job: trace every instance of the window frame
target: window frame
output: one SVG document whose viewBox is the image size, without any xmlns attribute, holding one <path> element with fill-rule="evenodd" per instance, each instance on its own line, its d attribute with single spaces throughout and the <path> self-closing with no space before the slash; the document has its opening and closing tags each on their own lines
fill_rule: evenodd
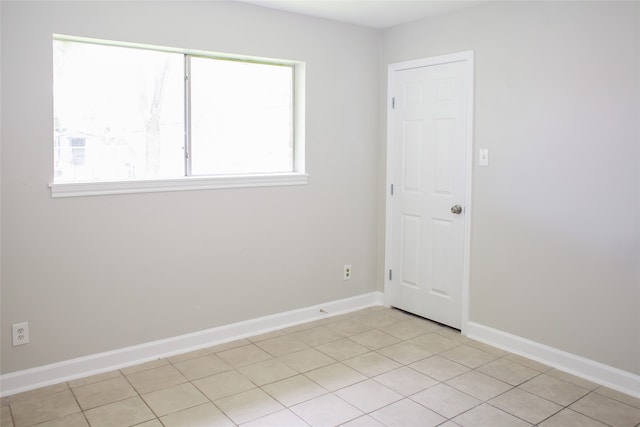
<svg viewBox="0 0 640 427">
<path fill-rule="evenodd" d="M 304 94 L 305 84 L 305 64 L 300 61 L 285 60 L 187 49 L 182 49 L 142 44 L 54 34 L 51 41 L 60 40 L 110 46 L 143 49 L 181 54 L 185 56 L 185 62 L 192 56 L 215 59 L 289 66 L 293 72 L 293 111 L 292 134 L 293 144 L 292 148 L 293 162 L 291 172 L 208 175 L 190 175 L 189 160 L 185 155 L 185 176 L 173 178 L 94 181 L 62 182 L 57 183 L 51 178 L 50 189 L 52 198 L 66 197 L 158 192 L 254 187 L 302 185 L 308 184 L 308 175 L 305 170 L 305 98 Z M 190 104 L 185 101 L 185 115 L 190 114 Z M 185 131 L 185 144 L 188 149 L 190 135 Z M 52 143 L 52 154 L 56 147 Z M 188 120 L 184 126 L 190 126 Z"/>
</svg>

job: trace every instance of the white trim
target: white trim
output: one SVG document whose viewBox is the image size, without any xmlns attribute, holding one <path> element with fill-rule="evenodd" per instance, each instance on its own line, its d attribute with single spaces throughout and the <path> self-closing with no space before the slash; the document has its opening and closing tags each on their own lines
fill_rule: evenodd
<svg viewBox="0 0 640 427">
<path fill-rule="evenodd" d="M 115 181 L 86 182 L 80 183 L 54 183 L 50 185 L 52 198 L 120 194 L 158 192 L 232 188 L 301 185 L 308 184 L 308 173 L 282 173 L 280 174 L 250 175 L 203 177 L 186 177 L 171 179 L 147 180 Z"/>
<path fill-rule="evenodd" d="M 458 55 L 464 57 L 467 65 L 467 83 L 468 87 L 467 94 L 467 125 L 466 146 L 467 150 L 465 162 L 465 171 L 467 180 L 466 184 L 465 203 L 464 233 L 463 252 L 463 274 L 461 331 L 465 334 L 470 315 L 470 277 L 471 243 L 471 224 L 472 202 L 473 174 L 473 156 L 474 150 L 473 145 L 474 123 L 474 100 L 475 88 L 474 84 L 475 78 L 474 51 L 467 51 Z"/>
<path fill-rule="evenodd" d="M 465 51 L 454 53 L 419 59 L 390 64 L 388 66 L 389 71 L 398 71 L 425 67 L 435 65 L 439 65 L 456 62 L 469 61 L 473 61 L 474 51 L 470 50 L 471 51 Z"/>
<path fill-rule="evenodd" d="M 467 94 L 467 133 L 465 137 L 466 152 L 465 161 L 466 185 L 464 200 L 465 206 L 463 256 L 463 272 L 461 301 L 462 305 L 461 322 L 461 329 L 464 334 L 469 321 L 470 305 L 470 266 L 471 246 L 470 241 L 471 231 L 473 172 L 474 89 L 474 51 L 465 51 L 445 55 L 391 64 L 388 66 L 387 85 L 387 136 L 386 143 L 387 147 L 386 180 L 386 214 L 385 237 L 384 301 L 386 306 L 390 306 L 390 283 L 388 277 L 388 272 L 391 268 L 391 243 L 392 217 L 390 187 L 393 177 L 392 134 L 392 106 L 391 101 L 394 95 L 393 90 L 393 73 L 397 71 L 455 62 L 466 62 L 466 67 L 468 89 Z"/>
<path fill-rule="evenodd" d="M 179 336 L 87 356 L 11 373 L 0 376 L 0 395 L 5 396 L 45 386 L 88 376 L 195 350 L 230 341 L 276 330 L 369 307 L 382 305 L 382 292 L 372 292 L 353 297 L 249 320 Z"/>
<path fill-rule="evenodd" d="M 297 66 L 301 62 L 293 60 L 288 60 L 266 57 L 261 57 L 229 53 L 190 49 L 138 43 L 121 41 L 68 35 L 54 33 L 52 38 L 54 40 L 75 42 L 109 46 L 130 48 L 172 53 L 225 60 L 234 60 L 250 62 L 256 62 L 276 65 L 293 66 Z"/>
<path fill-rule="evenodd" d="M 635 397 L 640 398 L 640 376 L 558 349 L 480 324 L 469 321 L 467 325 L 466 335 L 473 339 L 531 359 L 613 389 Z"/>
</svg>

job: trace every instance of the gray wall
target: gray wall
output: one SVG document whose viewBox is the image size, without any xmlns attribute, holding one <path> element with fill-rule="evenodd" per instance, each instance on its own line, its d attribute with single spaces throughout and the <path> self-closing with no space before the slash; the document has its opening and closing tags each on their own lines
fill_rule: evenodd
<svg viewBox="0 0 640 427">
<path fill-rule="evenodd" d="M 475 146 L 491 149 L 491 167 L 474 170 L 474 200 L 471 271 L 471 320 L 638 374 L 640 366 L 640 2 L 491 3 L 381 32 L 234 3 L 146 2 L 2 2 L 1 189 L 2 204 L 1 373 L 5 373 L 383 289 L 384 175 L 386 64 L 464 50 L 476 52 Z M 307 61 L 307 186 L 51 199 L 47 186 L 52 176 L 51 36 L 55 33 Z M 11 348 L 9 324 L 29 320 L 32 344 Z M 342 282 L 342 264 L 353 264 L 353 280 Z"/>
<path fill-rule="evenodd" d="M 474 167 L 471 266 L 471 321 L 476 322 L 640 375 L 640 2 L 499 2 L 479 5 L 466 10 L 394 28 L 384 32 L 381 56 L 382 70 L 390 63 L 467 50 L 475 50 L 475 161 L 478 147 L 490 149 L 490 167 Z M 381 80 L 381 95 L 386 89 L 386 75 Z M 384 137 L 381 138 L 380 158 L 384 157 Z"/>
<path fill-rule="evenodd" d="M 378 72 L 379 33 L 372 30 L 230 2 L 2 2 L 2 344 L 2 373 L 14 371 L 366 293 L 376 290 L 376 245 Z M 305 61 L 307 65 L 306 144 L 309 184 L 305 186 L 223 190 L 51 199 L 48 185 L 52 179 L 52 33 Z M 24 321 L 30 322 L 31 344 L 11 347 L 10 324 Z M 342 280 L 342 264 L 353 264 L 353 279 L 347 283 Z"/>
</svg>

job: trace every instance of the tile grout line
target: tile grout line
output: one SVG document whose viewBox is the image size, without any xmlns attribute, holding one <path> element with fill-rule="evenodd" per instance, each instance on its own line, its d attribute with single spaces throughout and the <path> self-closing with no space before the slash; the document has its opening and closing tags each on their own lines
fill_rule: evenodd
<svg viewBox="0 0 640 427">
<path fill-rule="evenodd" d="M 135 387 L 131 382 L 127 376 L 121 371 L 123 370 L 119 370 L 120 373 L 125 380 L 135 392 L 137 397 L 138 397 L 151 412 L 160 423 L 163 424 L 157 415 L 142 396 L 142 395 Z M 143 422 L 147 422 L 152 420 L 148 420 L 137 424 L 142 424 Z M 123 401 L 127 399 L 126 397 L 125 399 L 119 401 Z M 90 427 L 91 427 L 91 423 L 88 423 Z M 143 371 L 138 371 L 141 372 L 145 372 Z"/>
<path fill-rule="evenodd" d="M 77 405 L 80 410 L 80 413 L 88 425 L 90 425 L 89 421 L 79 401 L 75 392 L 71 386 L 70 382 L 66 382 L 67 386 L 71 392 Z"/>
<path fill-rule="evenodd" d="M 556 376 L 550 373 L 551 368 L 541 371 L 507 358 L 513 353 L 494 354 L 485 347 L 473 345 L 471 341 L 456 338 L 443 329 L 430 330 L 410 338 L 401 338 L 382 329 L 405 320 L 398 317 L 386 325 L 379 321 L 376 327 L 359 321 L 365 315 L 369 315 L 373 312 L 368 312 L 354 315 L 353 322 L 359 323 L 367 329 L 356 333 L 338 332 L 325 326 L 335 323 L 346 321 L 349 317 L 338 316 L 331 322 L 325 322 L 330 319 L 322 319 L 324 323 L 310 322 L 314 325 L 286 332 L 282 330 L 274 331 L 281 334 L 266 338 L 253 341 L 249 337 L 246 344 L 228 349 L 223 349 L 191 358 L 173 362 L 167 358 L 159 358 L 167 363 L 160 366 L 155 366 L 130 373 L 130 375 L 169 365 L 178 372 L 185 381 L 177 385 L 189 384 L 211 404 L 236 426 L 236 424 L 226 412 L 216 404 L 214 400 L 204 393 L 194 382 L 217 374 L 206 376 L 202 378 L 189 379 L 175 364 L 182 362 L 212 355 L 219 357 L 220 353 L 232 349 L 253 346 L 260 349 L 269 355 L 269 359 L 283 364 L 295 371 L 294 375 L 274 380 L 260 386 L 241 372 L 238 368 L 262 362 L 255 362 L 240 366 L 229 365 L 230 369 L 222 372 L 234 372 L 246 379 L 254 386 L 251 390 L 259 390 L 280 404 L 283 408 L 268 414 L 269 415 L 283 410 L 287 410 L 306 423 L 303 419 L 290 409 L 294 406 L 308 402 L 313 399 L 330 394 L 367 416 L 374 418 L 371 414 L 406 399 L 411 401 L 441 416 L 448 421 L 454 422 L 453 419 L 473 410 L 484 404 L 504 413 L 529 423 L 518 416 L 496 406 L 489 401 L 517 389 L 559 406 L 561 408 L 540 421 L 536 425 L 543 423 L 566 409 L 573 411 L 570 406 L 583 399 L 594 394 L 605 399 L 610 399 L 618 403 L 633 409 L 639 409 L 625 402 L 598 392 L 602 386 L 591 389 L 588 389 L 560 376 Z M 376 377 L 401 368 L 407 368 L 415 373 L 420 374 L 432 379 L 436 383 L 419 391 L 409 395 L 398 393 L 401 397 L 378 408 L 365 412 L 336 393 L 344 389 L 370 380 L 384 387 L 394 390 L 379 382 Z M 479 401 L 474 406 L 451 417 L 444 416 L 423 404 L 412 399 L 416 394 L 440 385 L 446 385 L 463 394 Z M 406 363 L 395 359 L 380 352 L 385 349 L 398 344 L 408 344 L 423 349 L 409 341 L 428 335 L 436 335 L 443 339 L 454 341 L 456 345 L 437 352 L 427 350 L 430 354 L 417 360 Z M 323 390 L 321 395 L 309 398 L 290 406 L 278 400 L 275 395 L 268 392 L 264 387 L 296 376 L 301 376 Z M 574 386 L 587 392 L 587 393 L 564 405 L 532 392 L 519 388 L 524 384 L 542 376 L 543 374 L 556 380 Z M 451 380 L 472 372 L 482 375 L 504 384 L 508 385 L 508 389 L 487 399 L 480 399 L 447 383 Z M 341 365 L 353 370 L 363 376 L 364 378 L 330 391 L 308 375 L 307 373 L 334 365 Z M 506 361 L 538 373 L 516 384 L 509 383 L 488 373 L 483 372 L 479 369 L 499 360 Z M 466 370 L 442 381 L 432 377 L 410 365 L 429 359 L 435 356 L 439 357 L 450 362 L 463 366 Z M 302 371 L 281 360 L 282 357 L 309 349 L 314 350 L 334 361 L 333 362 L 310 370 Z M 378 374 L 362 372 L 350 366 L 346 362 L 367 355 L 376 355 L 394 362 L 398 366 Z M 324 345 L 336 342 L 343 339 L 366 349 L 366 352 L 340 360 L 318 348 Z M 493 358 L 474 367 L 466 365 L 444 354 L 452 350 L 459 349 L 464 346 L 489 355 Z M 259 343 L 263 343 L 271 339 L 276 339 L 281 337 L 289 337 L 307 346 L 303 349 L 294 351 L 288 351 L 279 356 L 264 349 Z M 315 345 L 309 344 L 294 335 L 317 327 L 322 327 L 336 335 L 335 339 Z M 375 331 L 390 336 L 400 341 L 374 348 L 360 343 L 352 338 Z M 133 385 L 129 378 L 122 370 L 117 370 L 134 391 L 137 397 L 143 401 L 146 407 L 155 417 L 154 419 L 163 424 L 160 420 L 160 416 L 152 409 L 142 395 Z M 85 412 L 80 405 L 76 392 L 69 382 L 65 382 L 66 388 L 70 391 L 86 422 L 90 424 Z M 176 413 L 188 410 L 207 403 L 200 403 L 171 413 Z M 15 426 L 15 421 L 10 402 L 8 405 L 11 421 Z M 607 424 L 602 421 L 577 411 L 574 412 L 602 423 Z M 145 393 L 147 394 L 177 386 L 172 385 Z M 98 406 L 99 407 L 126 400 L 126 398 Z M 235 396 L 244 392 L 237 392 L 223 398 Z M 61 390 L 50 394 L 57 394 L 67 390 Z M 108 378 L 95 383 L 108 381 Z M 267 416 L 262 415 L 254 420 Z M 253 422 L 253 419 L 244 422 Z M 361 415 L 352 419 L 358 419 Z M 32 399 L 42 398 L 41 396 Z"/>
</svg>

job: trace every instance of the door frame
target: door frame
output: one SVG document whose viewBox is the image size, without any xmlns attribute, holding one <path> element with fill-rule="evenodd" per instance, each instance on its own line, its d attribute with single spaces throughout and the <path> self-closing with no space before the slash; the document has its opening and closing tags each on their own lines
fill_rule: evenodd
<svg viewBox="0 0 640 427">
<path fill-rule="evenodd" d="M 394 76 L 394 72 L 414 68 L 418 68 L 455 62 L 466 62 L 465 70 L 467 82 L 467 126 L 465 138 L 466 156 L 464 168 L 466 176 L 466 185 L 464 199 L 464 227 L 462 293 L 461 332 L 465 336 L 470 315 L 470 267 L 472 196 L 473 159 L 474 87 L 474 52 L 469 50 L 461 52 L 389 64 L 387 78 L 387 106 L 386 165 L 385 210 L 386 214 L 385 227 L 385 259 L 384 282 L 384 306 L 390 306 L 390 287 L 389 272 L 392 268 L 391 263 L 392 213 L 392 203 L 391 186 L 393 182 L 393 155 L 392 138 L 393 134 L 392 121 L 392 105 Z"/>
</svg>

